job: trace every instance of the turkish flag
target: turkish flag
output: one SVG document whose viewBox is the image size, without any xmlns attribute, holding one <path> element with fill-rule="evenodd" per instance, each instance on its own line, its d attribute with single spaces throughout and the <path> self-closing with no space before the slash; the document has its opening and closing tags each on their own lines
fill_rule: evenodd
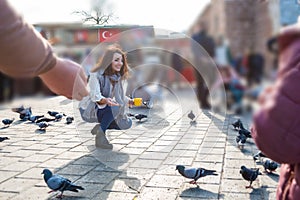
<svg viewBox="0 0 300 200">
<path fill-rule="evenodd" d="M 117 28 L 100 28 L 98 32 L 99 34 L 99 38 L 100 42 L 115 42 L 118 38 L 119 37 L 115 36 L 121 32 L 121 30 Z"/>
</svg>

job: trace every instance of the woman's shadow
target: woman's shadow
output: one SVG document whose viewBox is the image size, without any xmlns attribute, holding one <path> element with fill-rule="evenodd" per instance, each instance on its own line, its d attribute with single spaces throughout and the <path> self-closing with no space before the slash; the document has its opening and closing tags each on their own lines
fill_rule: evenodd
<svg viewBox="0 0 300 200">
<path fill-rule="evenodd" d="M 129 166 L 130 159 L 135 159 L 130 156 L 135 156 L 116 150 L 111 150 L 96 148 L 94 146 L 90 146 L 91 154 L 95 159 L 99 161 L 99 164 L 91 175 L 96 172 L 97 173 L 101 173 L 101 177 L 107 180 L 103 180 L 102 183 L 106 184 L 93 198 L 100 199 L 110 199 L 110 193 L 114 191 L 129 193 L 134 197 L 136 195 L 140 193 L 141 187 L 141 181 L 137 177 L 131 176 L 127 170 L 128 164 Z"/>
</svg>

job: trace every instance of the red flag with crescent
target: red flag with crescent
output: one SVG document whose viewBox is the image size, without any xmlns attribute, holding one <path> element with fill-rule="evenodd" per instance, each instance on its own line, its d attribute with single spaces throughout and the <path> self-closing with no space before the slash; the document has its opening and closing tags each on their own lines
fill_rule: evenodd
<svg viewBox="0 0 300 200">
<path fill-rule="evenodd" d="M 121 30 L 117 28 L 100 28 L 98 34 L 99 32 L 99 38 L 100 42 L 105 42 L 103 41 L 109 42 L 113 42 L 117 40 L 119 38 L 115 36 L 117 35 L 117 34 L 121 32 Z"/>
</svg>

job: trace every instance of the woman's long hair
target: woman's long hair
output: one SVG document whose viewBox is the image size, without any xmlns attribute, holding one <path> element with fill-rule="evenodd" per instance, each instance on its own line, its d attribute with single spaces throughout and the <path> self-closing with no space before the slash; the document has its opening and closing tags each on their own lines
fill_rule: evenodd
<svg viewBox="0 0 300 200">
<path fill-rule="evenodd" d="M 99 60 L 99 61 L 91 70 L 91 72 L 95 72 L 101 69 L 105 70 L 104 71 L 104 75 L 109 75 L 109 76 L 114 74 L 112 67 L 112 62 L 114 53 L 118 53 L 122 55 L 122 58 L 123 66 L 121 67 L 120 74 L 123 80 L 124 79 L 128 77 L 128 75 L 129 71 L 128 66 L 126 55 L 123 51 L 119 45 L 115 44 L 113 45 L 108 46 L 104 54 Z"/>
</svg>

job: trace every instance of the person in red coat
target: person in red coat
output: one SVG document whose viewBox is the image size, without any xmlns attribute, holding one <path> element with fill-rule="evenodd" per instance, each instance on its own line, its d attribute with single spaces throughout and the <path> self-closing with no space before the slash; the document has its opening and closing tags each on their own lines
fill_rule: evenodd
<svg viewBox="0 0 300 200">
<path fill-rule="evenodd" d="M 300 80 L 300 20 L 298 23 L 282 29 L 278 37 L 279 53 L 279 64 L 278 75 L 274 84 L 268 88 L 260 95 L 259 100 L 261 107 L 253 116 L 253 124 L 251 130 L 253 139 L 260 150 L 270 158 L 282 164 L 281 166 L 279 182 L 277 190 L 277 199 L 300 199 L 300 116 L 300 94 L 299 90 Z"/>
</svg>

